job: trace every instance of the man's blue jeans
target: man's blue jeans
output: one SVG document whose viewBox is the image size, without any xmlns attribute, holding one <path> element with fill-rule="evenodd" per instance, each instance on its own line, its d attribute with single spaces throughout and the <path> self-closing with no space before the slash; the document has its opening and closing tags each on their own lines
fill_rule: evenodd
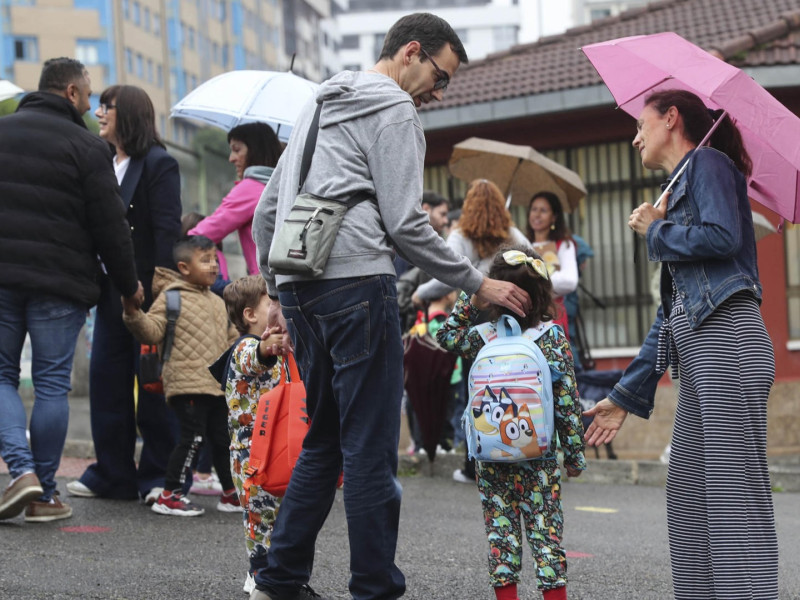
<svg viewBox="0 0 800 600">
<path fill-rule="evenodd" d="M 44 490 L 41 500 L 48 501 L 56 489 L 55 473 L 59 465 L 66 437 L 69 414 L 68 396 L 76 340 L 86 317 L 87 307 L 70 300 L 0 287 L 0 454 L 8 466 L 12 478 L 29 471 L 35 472 Z M 26 435 L 27 415 L 18 391 L 20 379 L 20 357 L 26 334 L 30 335 L 32 350 L 32 375 L 35 397 L 30 424 L 31 441 L 29 446 Z"/>
<path fill-rule="evenodd" d="M 394 277 L 385 275 L 292 284 L 280 292 L 280 300 L 307 390 L 307 403 L 312 422 L 277 518 L 267 558 L 267 567 L 257 573 L 256 582 L 282 592 L 292 591 L 307 583 L 311 574 L 316 539 L 332 505 L 341 469 L 344 473 L 343 491 L 351 553 L 349 590 L 355 600 L 394 599 L 404 595 L 405 578 L 394 562 L 400 513 L 401 487 L 397 479 L 398 451 L 403 369 L 403 352 Z"/>
</svg>

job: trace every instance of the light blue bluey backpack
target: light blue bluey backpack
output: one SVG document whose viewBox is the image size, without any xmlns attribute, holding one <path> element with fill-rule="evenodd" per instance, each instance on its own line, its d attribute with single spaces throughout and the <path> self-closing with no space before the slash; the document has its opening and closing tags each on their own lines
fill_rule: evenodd
<svg viewBox="0 0 800 600">
<path fill-rule="evenodd" d="M 516 320 L 507 315 L 502 315 L 496 325 L 485 323 L 475 327 L 486 343 L 477 354 L 468 376 L 468 392 L 469 402 L 462 418 L 470 457 L 479 461 L 498 462 L 516 462 L 551 457 L 555 450 L 554 402 L 553 393 L 553 373 L 536 340 L 555 324 L 548 321 L 522 332 Z M 556 380 L 561 375 L 555 372 Z"/>
</svg>

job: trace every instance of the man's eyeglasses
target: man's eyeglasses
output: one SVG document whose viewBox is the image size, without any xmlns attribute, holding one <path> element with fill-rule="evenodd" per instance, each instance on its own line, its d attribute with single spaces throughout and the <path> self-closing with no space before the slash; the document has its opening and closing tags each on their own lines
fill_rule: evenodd
<svg viewBox="0 0 800 600">
<path fill-rule="evenodd" d="M 116 104 L 109 104 L 103 103 L 99 106 L 102 114 L 108 114 L 109 111 L 116 108 Z"/>
<path fill-rule="evenodd" d="M 432 90 L 446 90 L 449 84 L 450 78 L 448 73 L 439 68 L 437 64 L 431 56 L 420 46 L 420 51 L 431 63 L 433 65 L 436 72 L 437 79 Z"/>
</svg>

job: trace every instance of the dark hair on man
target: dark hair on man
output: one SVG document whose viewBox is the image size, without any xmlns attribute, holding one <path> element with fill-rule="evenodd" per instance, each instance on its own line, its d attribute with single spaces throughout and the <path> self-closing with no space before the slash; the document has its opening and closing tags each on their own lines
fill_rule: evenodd
<svg viewBox="0 0 800 600">
<path fill-rule="evenodd" d="M 116 136 L 119 144 L 127 155 L 134 159 L 143 158 L 154 144 L 166 148 L 156 129 L 154 106 L 147 93 L 140 87 L 129 85 L 112 85 L 104 90 L 100 96 L 100 104 L 113 105 L 116 112 Z"/>
<path fill-rule="evenodd" d="M 225 287 L 223 295 L 229 319 L 241 335 L 248 333 L 249 325 L 244 319 L 243 311 L 247 308 L 255 309 L 267 293 L 266 283 L 262 275 L 249 275 L 235 280 Z"/>
<path fill-rule="evenodd" d="M 76 83 L 84 78 L 86 74 L 86 68 L 81 62 L 75 59 L 63 57 L 49 59 L 45 62 L 42 69 L 38 86 L 38 91 L 49 92 L 64 92 L 70 84 Z"/>
<path fill-rule="evenodd" d="M 422 196 L 421 204 L 425 204 L 435 208 L 444 204 L 449 207 L 449 201 L 442 195 L 434 191 L 430 190 L 424 190 Z"/>
<path fill-rule="evenodd" d="M 530 257 L 541 260 L 540 256 L 528 247 L 519 245 L 508 245 L 500 248 L 494 258 L 488 274 L 488 278 L 511 282 L 527 292 L 530 297 L 532 305 L 525 317 L 521 317 L 508 308 L 498 305 L 491 305 L 488 310 L 489 320 L 496 321 L 501 315 L 506 314 L 515 319 L 523 330 L 533 327 L 544 321 L 550 321 L 555 318 L 556 310 L 552 297 L 552 284 L 550 280 L 541 277 L 533 268 L 526 264 L 512 266 L 506 263 L 503 257 L 503 253 L 510 250 L 517 250 Z"/>
<path fill-rule="evenodd" d="M 227 134 L 228 144 L 233 140 L 241 142 L 247 147 L 246 167 L 255 166 L 262 166 L 275 167 L 280 157 L 282 150 L 281 144 L 273 129 L 267 124 L 259 122 L 241 124 L 233 128 Z"/>
<path fill-rule="evenodd" d="M 198 235 L 188 235 L 180 238 L 173 246 L 173 259 L 176 264 L 180 262 L 186 263 L 190 262 L 195 251 L 215 249 L 215 245 L 213 241 L 206 236 Z"/>
<path fill-rule="evenodd" d="M 449 44 L 451 49 L 457 56 L 461 64 L 467 64 L 469 60 L 463 44 L 453 29 L 444 19 L 429 13 L 414 13 L 400 18 L 390 29 L 384 39 L 384 43 L 378 60 L 389 59 L 393 58 L 400 49 L 411 41 L 417 41 L 429 55 L 434 56 L 442 49 L 445 44 Z M 425 56 L 421 56 L 420 61 L 425 60 Z"/>
<path fill-rule="evenodd" d="M 645 98 L 645 106 L 651 106 L 663 116 L 673 105 L 682 117 L 685 137 L 696 146 L 700 143 L 715 122 L 722 114 L 722 110 L 712 111 L 708 109 L 701 99 L 693 93 L 684 90 L 671 89 L 656 92 Z M 712 135 L 710 139 L 710 146 L 724 153 L 733 161 L 737 168 L 746 178 L 752 173 L 752 162 L 744 145 L 740 132 L 727 115 Z"/>
<path fill-rule="evenodd" d="M 555 217 L 554 228 L 549 231 L 549 240 L 556 241 L 572 241 L 572 234 L 566 223 L 566 219 L 562 205 L 557 195 L 548 191 L 541 191 L 534 194 L 531 198 L 528 208 L 528 216 L 535 200 L 541 198 L 547 201 Z M 535 234 L 530 224 L 530 219 L 527 219 L 526 232 L 528 238 L 532 243 L 535 239 Z"/>
</svg>

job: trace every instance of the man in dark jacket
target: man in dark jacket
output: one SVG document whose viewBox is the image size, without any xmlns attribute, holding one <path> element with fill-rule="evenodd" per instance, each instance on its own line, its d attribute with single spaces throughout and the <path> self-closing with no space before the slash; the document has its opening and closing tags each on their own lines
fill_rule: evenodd
<svg viewBox="0 0 800 600">
<path fill-rule="evenodd" d="M 59 500 L 54 479 L 66 438 L 71 369 L 76 342 L 88 308 L 95 304 L 100 292 L 98 280 L 101 267 L 105 269 L 130 305 L 140 306 L 144 292 L 137 281 L 131 238 L 106 142 L 88 132 L 81 115 L 90 108 L 91 83 L 85 67 L 75 59 L 59 58 L 45 62 L 37 92 L 26 95 L 15 114 L 0 119 L 0 451 L 13 479 L 0 499 L 0 520 L 11 518 L 25 510 L 25 521 L 37 522 L 68 518 L 73 510 Z M 30 425 L 30 448 L 26 436 L 26 413 L 18 392 L 21 352 L 26 335 L 30 335 L 32 350 L 32 374 L 35 396 Z"/>
</svg>

